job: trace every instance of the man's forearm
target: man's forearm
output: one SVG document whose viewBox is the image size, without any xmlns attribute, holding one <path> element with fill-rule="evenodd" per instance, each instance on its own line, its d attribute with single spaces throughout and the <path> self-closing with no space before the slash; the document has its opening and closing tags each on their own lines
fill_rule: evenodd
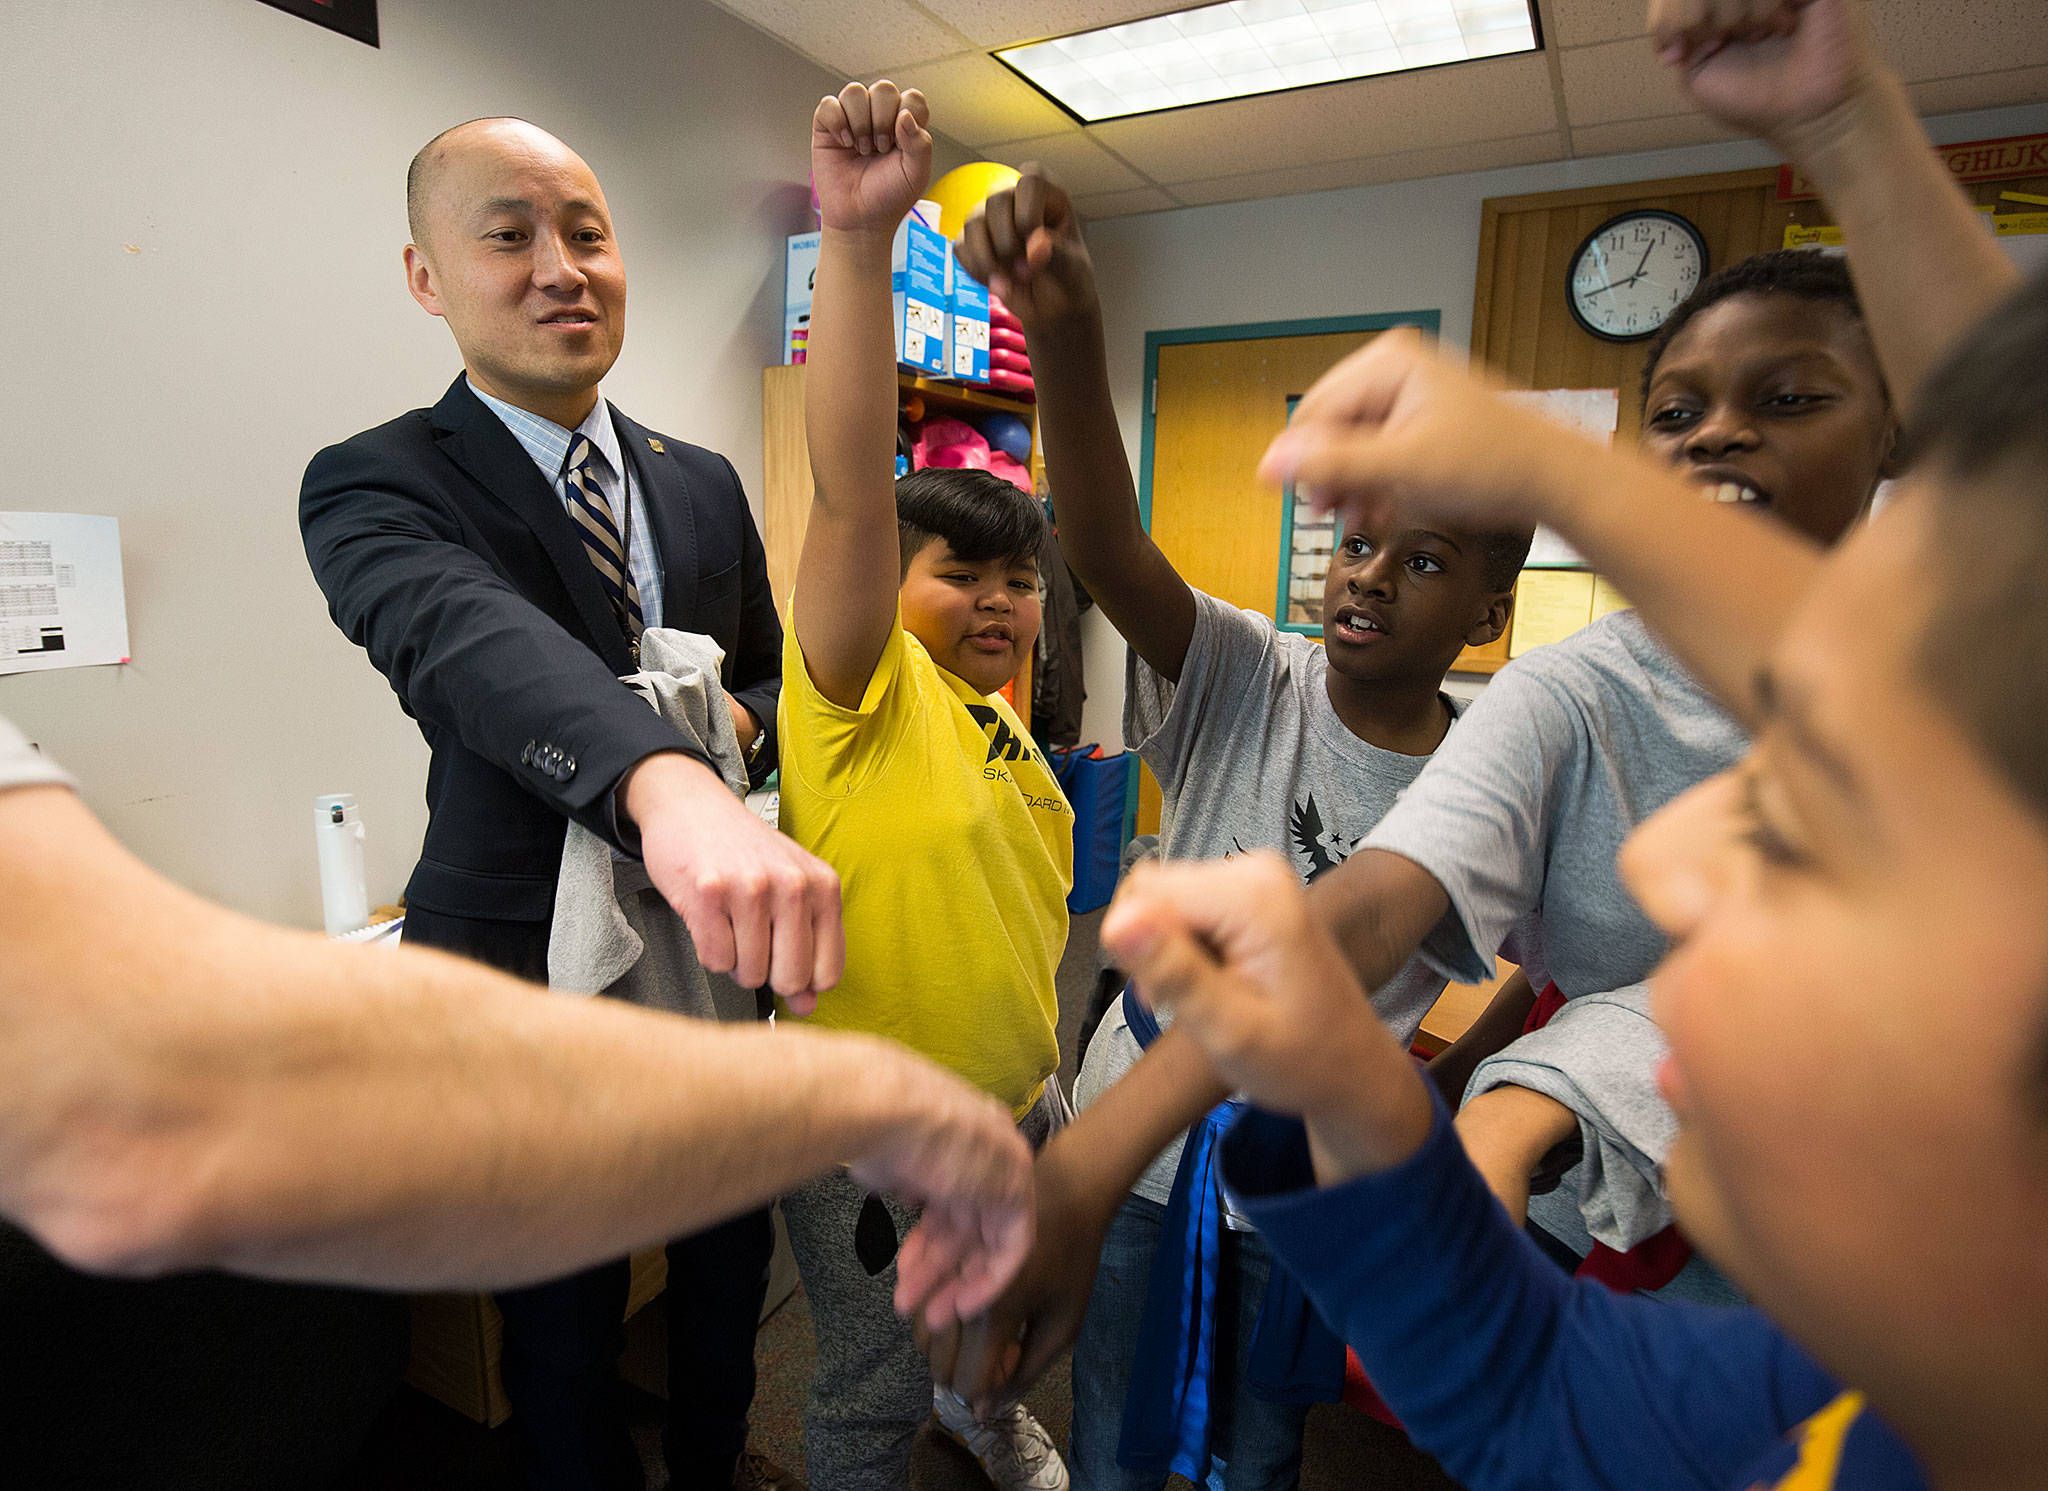
<svg viewBox="0 0 2048 1491">
<path fill-rule="evenodd" d="M 1921 384 L 1954 342 L 1979 321 L 2018 283 L 2018 272 L 1984 227 L 1966 196 L 1933 150 L 1898 77 L 1886 68 L 1839 109 L 1774 143 L 1818 186 L 1835 223 L 1839 224 L 1860 298 L 1896 407 L 1909 411 Z"/>
<path fill-rule="evenodd" d="M 82 1080 L 68 1123 L 29 1172 L 21 1219 L 74 1262 L 129 1273 L 214 1265 L 256 1275 L 412 1288 L 500 1287 L 547 1277 L 691 1232 L 767 1200 L 816 1173 L 862 1153 L 918 1111 L 918 1076 L 879 1042 L 833 1035 L 682 1021 L 619 1004 L 550 994 L 440 955 L 340 948 L 246 924 L 231 936 L 263 945 L 247 982 L 229 976 L 210 1001 L 191 986 L 162 992 L 187 1007 L 154 1041 L 120 1041 Z"/>
<path fill-rule="evenodd" d="M 753 1028 L 730 1029 L 547 992 L 462 960 L 422 951 L 345 947 L 229 914 L 164 882 L 118 847 L 67 790 L 0 793 L 0 1162 L 0 1210 L 83 1266 L 135 1273 L 213 1264 L 266 1275 L 403 1287 L 500 1285 L 549 1277 L 704 1225 L 768 1199 L 802 1178 L 859 1153 L 947 1096 L 931 1070 L 880 1041 Z"/>
</svg>

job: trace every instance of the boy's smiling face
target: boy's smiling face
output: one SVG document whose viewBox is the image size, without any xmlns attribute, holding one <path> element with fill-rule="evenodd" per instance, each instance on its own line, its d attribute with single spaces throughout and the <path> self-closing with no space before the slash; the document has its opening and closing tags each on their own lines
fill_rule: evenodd
<svg viewBox="0 0 2048 1491">
<path fill-rule="evenodd" d="M 1889 459 L 1893 441 L 1891 409 L 1869 336 L 1860 320 L 1839 304 L 1779 293 L 1743 292 L 1703 309 L 1676 335 L 1655 368 L 1643 409 L 1643 447 L 1693 475 L 1706 490 L 1722 498 L 1760 502 L 1787 524 L 1826 545 L 1835 542 L 1864 511 Z"/>
<path fill-rule="evenodd" d="M 1341 535 L 1327 571 L 1322 612 L 1323 636 L 1331 670 L 1349 679 L 1369 683 L 1427 678 L 1436 683 L 1466 645 L 1483 645 L 1497 638 L 1507 623 L 1509 596 L 1487 587 L 1481 538 L 1452 530 L 1394 529 L 1384 533 L 1355 529 Z"/>
<path fill-rule="evenodd" d="M 1682 1128 L 1666 1169 L 1670 1192 L 1687 1233 L 1827 1365 L 1872 1396 L 1907 1433 L 1955 1432 L 2001 1414 L 2007 1431 L 2039 1413 L 2048 1378 L 2048 1110 L 2042 1078 L 2048 1016 L 2048 828 L 1930 694 L 1919 648 L 1935 604 L 1924 577 L 1941 536 L 1929 485 L 1915 476 L 1886 516 L 1856 533 L 1825 567 L 1757 686 L 1766 723 L 1744 763 L 1686 794 L 1647 822 L 1623 850 L 1624 881 L 1675 943 L 1655 977 L 1657 1016 L 1672 1045 L 1663 1081 Z"/>
<path fill-rule="evenodd" d="M 1024 557 L 973 562 L 960 559 L 944 539 L 935 537 L 913 555 L 900 587 L 903 624 L 922 644 L 938 666 L 960 678 L 981 694 L 994 693 L 1015 677 L 1032 650 L 1042 621 L 1036 560 Z"/>
</svg>

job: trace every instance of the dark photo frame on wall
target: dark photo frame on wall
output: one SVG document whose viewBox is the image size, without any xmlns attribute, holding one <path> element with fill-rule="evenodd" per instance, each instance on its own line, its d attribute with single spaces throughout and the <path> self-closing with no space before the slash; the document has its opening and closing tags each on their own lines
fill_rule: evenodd
<svg viewBox="0 0 2048 1491">
<path fill-rule="evenodd" d="M 379 45 L 376 0 L 262 0 L 266 4 L 313 22 L 374 47 Z"/>
</svg>

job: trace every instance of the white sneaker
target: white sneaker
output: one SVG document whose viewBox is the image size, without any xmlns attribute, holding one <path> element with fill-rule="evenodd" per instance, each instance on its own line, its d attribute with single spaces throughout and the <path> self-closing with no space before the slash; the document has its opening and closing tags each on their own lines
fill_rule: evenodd
<svg viewBox="0 0 2048 1491">
<path fill-rule="evenodd" d="M 934 1386 L 934 1409 L 941 1426 L 975 1457 L 999 1491 L 1069 1491 L 1069 1475 L 1065 1465 L 1046 1431 L 1020 1403 L 1011 1403 L 986 1420 L 977 1419 L 964 1401 L 948 1390 Z"/>
</svg>

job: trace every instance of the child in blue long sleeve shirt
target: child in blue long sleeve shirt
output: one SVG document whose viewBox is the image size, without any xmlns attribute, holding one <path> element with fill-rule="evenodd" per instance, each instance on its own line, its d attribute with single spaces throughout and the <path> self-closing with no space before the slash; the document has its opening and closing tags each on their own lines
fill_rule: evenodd
<svg viewBox="0 0 2048 1491">
<path fill-rule="evenodd" d="M 1243 1119 L 1224 1144 L 1224 1181 L 1420 1443 L 1468 1487 L 1894 1488 L 2042 1485 L 2048 1422 L 2048 805 L 2048 422 L 2048 274 L 1998 307 L 1916 391 L 1899 498 L 1829 558 L 1748 514 L 1699 500 L 1630 451 L 1598 451 L 1522 417 L 1414 339 L 1376 344 L 1313 390 L 1276 462 L 1298 481 L 1371 516 L 1395 507 L 1440 521 L 1544 520 L 1582 548 L 1756 733 L 1750 756 L 1649 819 L 1623 851 L 1624 881 L 1674 944 L 1653 982 L 1670 1053 L 1659 1082 L 1681 1121 L 1666 1180 L 1686 1232 L 1760 1307 L 1723 1312 L 1610 1293 L 1552 1270 L 1486 1191 L 1436 1098 L 1383 1027 L 1290 874 L 1270 859 L 1160 868 L 1136 875 L 1103 927 L 1105 944 L 1262 1112 Z"/>
</svg>

